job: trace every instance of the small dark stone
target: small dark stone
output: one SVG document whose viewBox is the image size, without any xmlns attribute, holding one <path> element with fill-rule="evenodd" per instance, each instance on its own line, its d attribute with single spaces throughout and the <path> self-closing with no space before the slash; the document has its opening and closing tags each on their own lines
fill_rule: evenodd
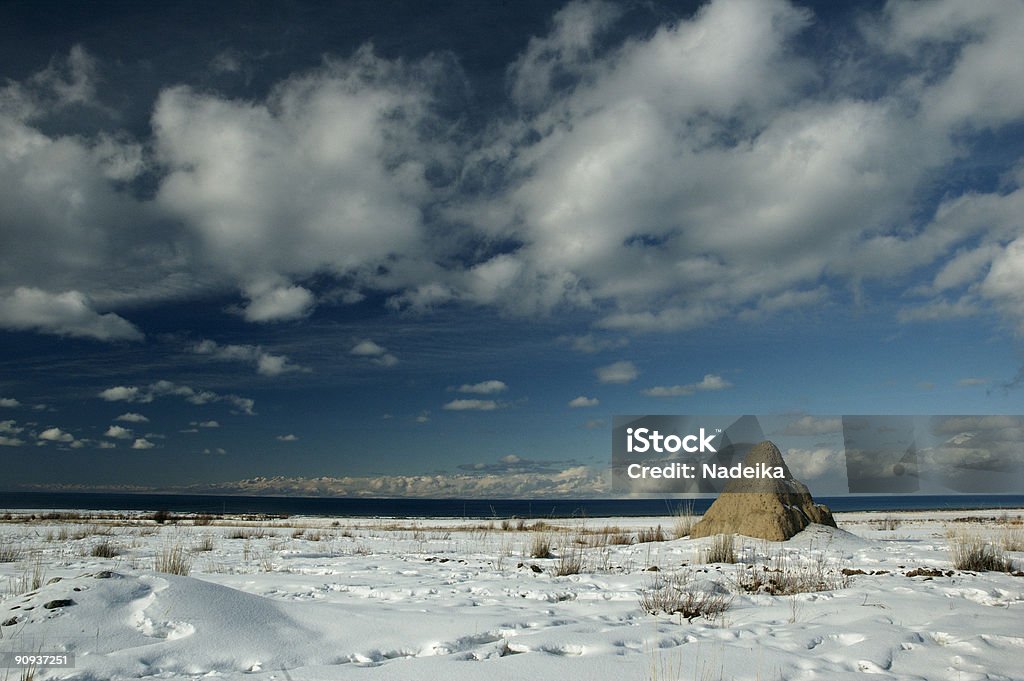
<svg viewBox="0 0 1024 681">
<path fill-rule="evenodd" d="M 70 606 L 75 605 L 75 602 L 71 599 L 56 599 L 48 602 L 43 605 L 44 608 L 50 610 L 58 608 Z"/>
<path fill-rule="evenodd" d="M 544 570 L 535 564 L 530 564 L 530 569 L 535 573 L 540 573 Z"/>
<path fill-rule="evenodd" d="M 655 565 L 653 565 L 646 569 L 646 571 L 656 572 L 660 571 L 659 567 Z"/>
<path fill-rule="evenodd" d="M 47 585 L 49 585 L 57 583 L 61 581 L 63 577 L 54 577 L 47 581 Z"/>
<path fill-rule="evenodd" d="M 18 617 L 12 617 L 3 621 L 0 626 L 12 626 L 18 623 Z"/>
<path fill-rule="evenodd" d="M 109 570 L 105 570 L 94 574 L 93 577 L 97 579 L 108 579 L 119 575 Z"/>
<path fill-rule="evenodd" d="M 861 575 L 868 574 L 863 570 L 859 569 L 843 568 L 840 572 L 845 576 Z"/>
</svg>

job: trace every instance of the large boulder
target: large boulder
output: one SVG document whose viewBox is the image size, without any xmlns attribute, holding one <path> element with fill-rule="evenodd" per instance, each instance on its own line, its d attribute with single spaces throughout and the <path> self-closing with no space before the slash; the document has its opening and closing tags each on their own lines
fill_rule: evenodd
<svg viewBox="0 0 1024 681">
<path fill-rule="evenodd" d="M 787 540 L 813 523 L 837 527 L 827 506 L 815 503 L 806 485 L 793 478 L 778 448 L 771 441 L 763 441 L 751 448 L 744 460 L 743 466 L 759 467 L 762 463 L 769 467 L 782 467 L 785 479 L 765 478 L 738 478 L 730 480 L 700 521 L 691 530 L 690 536 L 694 538 L 724 534 L 736 534 L 776 541 Z"/>
</svg>

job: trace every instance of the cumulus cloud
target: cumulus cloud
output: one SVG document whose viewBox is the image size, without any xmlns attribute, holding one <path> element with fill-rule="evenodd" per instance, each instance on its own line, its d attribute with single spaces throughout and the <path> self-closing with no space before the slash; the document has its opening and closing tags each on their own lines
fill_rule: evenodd
<svg viewBox="0 0 1024 681">
<path fill-rule="evenodd" d="M 350 354 L 360 357 L 367 358 L 370 362 L 379 366 L 388 367 L 396 365 L 399 361 L 397 357 L 387 351 L 387 349 L 370 339 L 366 339 L 358 342 L 350 351 Z"/>
<path fill-rule="evenodd" d="M 131 447 L 131 448 L 137 450 L 146 450 L 154 448 L 155 444 L 145 438 L 136 438 Z"/>
<path fill-rule="evenodd" d="M 134 341 L 142 340 L 144 336 L 140 330 L 122 317 L 110 312 L 103 314 L 96 311 L 87 296 L 78 291 L 69 291 L 55 294 L 33 287 L 17 287 L 9 295 L 0 295 L 0 328 L 12 330 L 29 330 L 65 336 L 88 338 L 103 341 L 125 340 Z"/>
<path fill-rule="evenodd" d="M 104 434 L 107 437 L 118 439 L 130 439 L 134 436 L 131 430 L 117 425 L 111 425 Z"/>
<path fill-rule="evenodd" d="M 456 399 L 444 404 L 442 409 L 453 411 L 465 411 L 469 410 L 484 411 L 490 411 L 499 408 L 499 404 L 493 400 L 471 399 Z"/>
<path fill-rule="evenodd" d="M 459 392 L 474 394 L 483 394 L 483 395 L 499 393 L 507 390 L 507 386 L 503 381 L 491 379 L 474 384 L 465 384 L 453 389 Z"/>
<path fill-rule="evenodd" d="M 580 408 L 597 406 L 599 403 L 599 399 L 588 397 L 581 395 L 569 401 L 568 406 L 572 408 Z"/>
<path fill-rule="evenodd" d="M 148 423 L 149 419 L 145 416 L 141 414 L 133 412 L 127 412 L 120 415 L 114 420 L 116 420 L 133 423 Z"/>
<path fill-rule="evenodd" d="M 315 302 L 312 292 L 300 286 L 284 284 L 279 286 L 269 282 L 262 282 L 246 287 L 245 292 L 248 301 L 242 312 L 246 320 L 254 322 L 271 322 L 295 320 L 305 317 L 310 313 Z"/>
<path fill-rule="evenodd" d="M 289 357 L 282 355 L 274 355 L 264 350 L 261 346 L 255 345 L 235 344 L 221 345 L 209 339 L 205 339 L 193 345 L 192 350 L 195 354 L 208 355 L 216 359 L 224 361 L 236 361 L 254 364 L 258 373 L 267 376 L 278 376 L 282 374 L 296 372 L 310 372 L 308 368 L 292 363 Z"/>
<path fill-rule="evenodd" d="M 0 407 L 15 408 L 21 406 L 20 401 L 14 398 L 0 398 Z"/>
<path fill-rule="evenodd" d="M 693 14 L 623 38 L 621 4 L 573 1 L 553 16 L 548 32 L 533 37 L 507 69 L 507 97 L 475 131 L 442 110 L 461 110 L 464 76 L 453 58 L 384 59 L 370 47 L 281 79 L 262 97 L 236 100 L 209 87 L 167 86 L 157 96 L 145 140 L 110 132 L 53 133 L 52 119 L 75 106 L 105 115 L 95 90 L 105 66 L 79 46 L 34 75 L 0 87 L 0 211 L 6 247 L 0 254 L 0 328 L 111 340 L 140 340 L 142 335 L 118 306 L 193 296 L 199 291 L 237 294 L 241 316 L 255 324 L 299 320 L 336 301 L 319 283 L 334 280 L 352 301 L 374 290 L 393 308 L 420 312 L 447 305 L 484 306 L 530 316 L 576 307 L 591 316 L 597 327 L 632 333 L 689 329 L 732 318 L 743 320 L 838 302 L 865 283 L 882 282 L 902 305 L 898 318 L 911 323 L 963 317 L 993 308 L 1024 329 L 1024 240 L 1018 216 L 1024 213 L 1024 175 L 1017 166 L 1000 183 L 964 181 L 961 163 L 989 167 L 984 148 L 1008 141 L 1024 117 L 1023 15 L 1017 2 L 888 2 L 838 39 L 836 60 L 811 53 L 803 34 L 819 18 L 786 0 L 712 0 Z M 123 190 L 123 184 L 146 174 L 154 190 L 143 198 Z M 213 67 L 232 72 L 241 62 L 226 51 Z M 936 179 L 956 174 L 935 206 Z M 386 352 L 367 358 L 385 366 L 398 360 Z M 592 352 L 605 344 L 593 338 L 576 349 Z"/>
<path fill-rule="evenodd" d="M 157 397 L 172 396 L 179 397 L 194 405 L 202 405 L 218 402 L 226 402 L 234 407 L 238 412 L 250 415 L 255 415 L 254 406 L 254 400 L 232 394 L 220 394 L 206 390 L 197 390 L 189 386 L 176 384 L 170 381 L 160 380 L 145 387 L 131 386 L 113 386 L 98 393 L 98 397 L 106 401 L 115 402 L 121 401 L 139 403 L 152 403 Z"/>
<path fill-rule="evenodd" d="M 716 391 L 726 389 L 732 387 L 732 384 L 716 374 L 706 374 L 700 382 L 685 385 L 659 386 L 652 387 L 644 390 L 644 394 L 655 397 L 670 397 L 691 395 L 699 391 Z"/>
<path fill-rule="evenodd" d="M 431 87 L 441 76 L 442 65 L 431 59 L 413 63 L 385 61 L 367 47 L 347 59 L 329 58 L 323 67 L 283 80 L 264 101 L 233 101 L 212 93 L 181 86 L 164 90 L 157 101 L 153 117 L 156 151 L 169 171 L 160 186 L 156 202 L 181 219 L 202 243 L 202 256 L 215 267 L 227 269 L 242 285 L 249 302 L 244 309 L 245 318 L 255 321 L 294 319 L 308 314 L 315 302 L 312 292 L 290 281 L 322 271 L 340 274 L 370 272 L 390 257 L 406 255 L 417 248 L 423 230 L 419 205 L 428 195 L 423 171 L 434 155 L 431 141 L 419 135 L 430 115 Z"/>
<path fill-rule="evenodd" d="M 64 431 L 58 427 L 51 427 L 44 430 L 37 435 L 37 439 L 43 441 L 65 443 L 69 443 L 75 440 L 74 436 Z"/>
<path fill-rule="evenodd" d="M 24 431 L 23 427 L 18 426 L 16 421 L 12 420 L 0 421 L 0 446 L 9 446 L 16 447 L 25 444 L 24 440 L 17 436 Z"/>
<path fill-rule="evenodd" d="M 620 384 L 628 383 L 636 379 L 639 373 L 633 362 L 629 361 L 620 361 L 594 369 L 598 379 L 601 383 Z"/>
<path fill-rule="evenodd" d="M 825 447 L 811 449 L 791 448 L 787 449 L 784 458 L 794 477 L 802 481 L 815 479 L 830 474 L 841 479 L 845 478 L 846 470 L 846 458 L 843 451 Z"/>
<path fill-rule="evenodd" d="M 276 436 L 276 439 L 283 442 L 291 442 L 298 441 L 299 437 L 293 434 L 289 433 L 290 434 Z"/>
</svg>

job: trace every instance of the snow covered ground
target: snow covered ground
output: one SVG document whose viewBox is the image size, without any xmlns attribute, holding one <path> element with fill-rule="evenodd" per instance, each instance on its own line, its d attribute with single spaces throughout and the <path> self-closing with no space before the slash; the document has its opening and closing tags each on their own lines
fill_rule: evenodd
<svg viewBox="0 0 1024 681">
<path fill-rule="evenodd" d="M 956 570 L 951 563 L 949 530 L 965 531 L 1019 550 L 1005 554 L 1024 570 L 1022 510 L 836 514 L 840 530 L 815 525 L 785 544 L 736 538 L 736 564 L 703 562 L 714 539 L 671 539 L 675 518 L 632 518 L 549 521 L 546 526 L 487 520 L 216 519 L 207 526 L 184 520 L 158 525 L 142 514 L 103 518 L 29 519 L 30 512 L 16 513 L 0 525 L 0 649 L 75 653 L 75 668 L 37 670 L 35 679 L 367 679 L 662 681 L 852 679 L 868 673 L 887 679 L 1024 679 L 1024 575 Z M 650 614 L 640 606 L 642 598 L 728 606 L 721 615 Z M 172 557 L 189 564 L 187 576 L 157 572 L 154 564 Z M 660 523 L 669 540 L 636 542 Z M 20 669 L 0 669 L 0 680 L 24 678 Z M 551 543 L 551 558 L 530 557 L 546 541 Z"/>
</svg>

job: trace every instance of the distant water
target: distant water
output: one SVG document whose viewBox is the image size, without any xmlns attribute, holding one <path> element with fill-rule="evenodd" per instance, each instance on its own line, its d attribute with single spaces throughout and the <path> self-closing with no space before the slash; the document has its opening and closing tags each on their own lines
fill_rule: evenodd
<svg viewBox="0 0 1024 681">
<path fill-rule="evenodd" d="M 177 513 L 215 513 L 359 517 L 459 518 L 561 518 L 584 517 L 663 516 L 690 505 L 695 513 L 703 513 L 714 499 L 590 499 L 542 500 L 418 499 L 410 498 L 388 499 L 228 496 L 198 495 L 14 492 L 0 494 L 0 512 L 17 509 L 154 511 L 165 510 Z M 887 495 L 869 496 L 823 497 L 817 500 L 835 511 L 890 511 L 903 510 L 1024 508 L 1024 495 L 956 495 L 950 496 Z"/>
</svg>

